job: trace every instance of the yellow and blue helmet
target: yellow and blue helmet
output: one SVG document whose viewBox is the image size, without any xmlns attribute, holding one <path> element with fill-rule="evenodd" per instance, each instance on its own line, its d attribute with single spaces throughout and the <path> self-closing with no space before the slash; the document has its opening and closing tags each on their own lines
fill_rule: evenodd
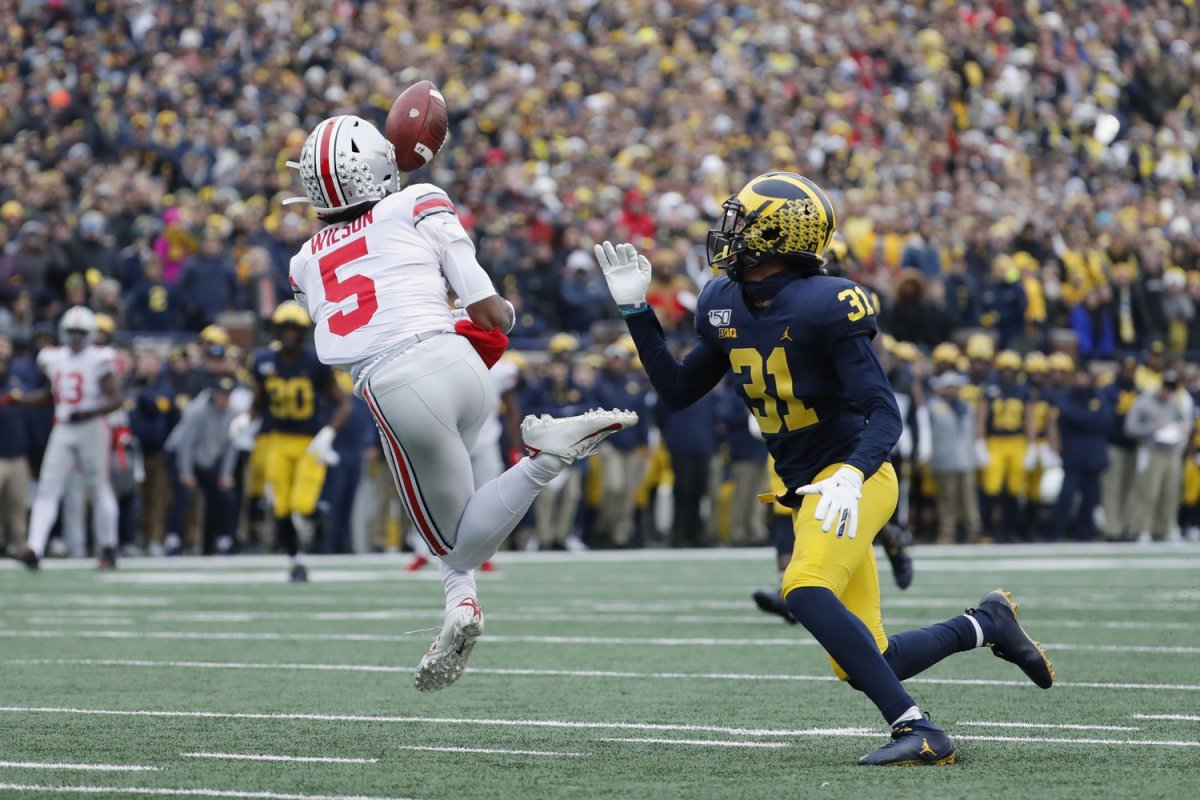
<svg viewBox="0 0 1200 800">
<path fill-rule="evenodd" d="M 715 268 L 724 269 L 731 280 L 742 281 L 746 270 L 768 261 L 782 261 L 793 267 L 814 272 L 820 271 L 836 228 L 836 218 L 832 205 L 823 190 L 812 181 L 796 173 L 770 172 L 754 178 L 723 204 L 723 214 L 718 228 L 710 230 L 707 243 L 709 262 Z"/>
<path fill-rule="evenodd" d="M 311 326 L 311 319 L 307 311 L 294 300 L 286 300 L 278 305 L 271 318 L 272 323 L 277 327 L 290 325 L 305 328 Z"/>
</svg>

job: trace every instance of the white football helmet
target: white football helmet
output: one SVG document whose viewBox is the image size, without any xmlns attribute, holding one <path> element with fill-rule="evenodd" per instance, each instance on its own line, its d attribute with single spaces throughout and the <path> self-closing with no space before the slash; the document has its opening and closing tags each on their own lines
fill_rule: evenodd
<svg viewBox="0 0 1200 800">
<path fill-rule="evenodd" d="M 288 166 L 299 170 L 306 197 L 290 198 L 283 203 L 310 202 L 320 216 L 342 211 L 367 202 L 377 201 L 399 188 L 399 171 L 396 165 L 394 147 L 371 123 L 357 116 L 344 115 L 330 118 L 320 123 L 306 139 L 299 162 L 287 162 Z"/>
<path fill-rule="evenodd" d="M 93 311 L 83 306 L 76 306 L 67 310 L 62 317 L 59 324 L 60 337 L 63 342 L 74 349 L 81 349 L 91 341 L 97 329 L 96 317 Z"/>
</svg>

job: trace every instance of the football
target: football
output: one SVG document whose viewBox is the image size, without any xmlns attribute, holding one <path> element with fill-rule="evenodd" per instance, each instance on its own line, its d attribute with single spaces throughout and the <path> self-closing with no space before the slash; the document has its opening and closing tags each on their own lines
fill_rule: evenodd
<svg viewBox="0 0 1200 800">
<path fill-rule="evenodd" d="M 397 167 L 404 172 L 411 172 L 427 164 L 438 152 L 446 140 L 448 129 L 448 114 L 444 98 L 431 81 L 423 80 L 416 83 L 400 94 L 391 107 L 385 126 L 385 136 L 395 146 Z"/>
</svg>

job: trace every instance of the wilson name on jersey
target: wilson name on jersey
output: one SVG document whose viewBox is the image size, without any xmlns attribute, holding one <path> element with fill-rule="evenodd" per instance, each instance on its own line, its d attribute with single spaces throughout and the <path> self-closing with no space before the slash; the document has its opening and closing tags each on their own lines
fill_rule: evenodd
<svg viewBox="0 0 1200 800">
<path fill-rule="evenodd" d="M 304 347 L 301 358 L 295 361 L 283 361 L 276 347 L 267 347 L 256 352 L 252 369 L 255 381 L 264 389 L 267 404 L 263 410 L 262 432 L 278 432 L 313 436 L 321 427 L 328 412 L 322 400 L 326 388 L 333 379 L 332 370 L 321 362 L 312 348 Z"/>
<path fill-rule="evenodd" d="M 306 306 L 314 322 L 316 350 L 322 362 L 333 365 L 351 365 L 380 354 L 414 334 L 432 331 L 453 332 L 453 322 L 448 305 L 447 282 L 458 292 L 453 275 L 444 270 L 444 254 L 449 243 L 471 242 L 448 196 L 433 184 L 415 184 L 386 197 L 355 221 L 328 226 L 317 232 L 290 261 L 289 277 L 298 301 Z M 463 297 L 465 304 L 480 298 Z"/>
<path fill-rule="evenodd" d="M 854 452 L 866 423 L 864 412 L 852 400 L 829 353 L 836 340 L 852 336 L 874 336 L 877 330 L 875 306 L 866 290 L 851 281 L 827 276 L 817 276 L 788 283 L 767 307 L 752 310 L 745 301 L 741 286 L 722 276 L 707 284 L 698 302 L 696 320 L 699 336 L 727 352 L 734 384 L 758 423 L 781 478 L 792 488 L 808 483 L 823 468 L 846 459 Z M 881 384 L 887 385 L 877 358 L 872 365 Z"/>
</svg>

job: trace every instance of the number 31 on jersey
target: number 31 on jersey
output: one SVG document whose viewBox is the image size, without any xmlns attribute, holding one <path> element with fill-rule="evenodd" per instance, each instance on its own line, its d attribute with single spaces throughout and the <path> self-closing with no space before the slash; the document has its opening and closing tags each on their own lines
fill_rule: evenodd
<svg viewBox="0 0 1200 800">
<path fill-rule="evenodd" d="M 819 422 L 817 413 L 793 395 L 793 383 L 784 348 L 774 347 L 764 360 L 762 353 L 753 348 L 736 348 L 730 351 L 729 357 L 732 370 L 743 378 L 743 390 L 748 398 L 762 402 L 763 411 L 752 409 L 763 435 L 777 434 L 782 430 L 795 431 Z M 765 379 L 768 374 L 775 384 L 773 393 L 768 387 Z M 784 407 L 782 416 L 779 409 L 780 403 Z"/>
<path fill-rule="evenodd" d="M 842 291 L 837 295 L 837 300 L 850 302 L 851 311 L 846 315 L 849 321 L 856 322 L 868 316 L 874 315 L 876 312 L 869 296 L 862 287 L 856 286 Z"/>
</svg>

